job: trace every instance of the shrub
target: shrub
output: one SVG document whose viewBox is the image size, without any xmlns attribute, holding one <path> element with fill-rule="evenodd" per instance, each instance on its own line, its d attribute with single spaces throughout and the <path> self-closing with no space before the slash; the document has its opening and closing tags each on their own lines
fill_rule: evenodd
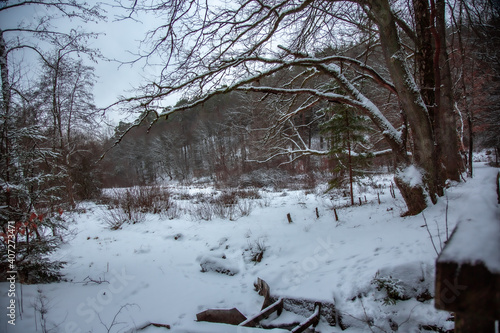
<svg viewBox="0 0 500 333">
<path fill-rule="evenodd" d="M 168 210 L 162 212 L 161 214 L 171 220 L 178 218 L 182 215 L 182 211 L 178 204 L 177 204 L 174 202 L 172 202 Z"/>
<path fill-rule="evenodd" d="M 253 209 L 253 204 L 251 201 L 247 200 L 243 200 L 238 203 L 238 210 L 240 214 L 240 216 L 249 216 L 251 212 Z"/>
<path fill-rule="evenodd" d="M 192 205 L 190 211 L 191 216 L 195 220 L 201 220 L 208 221 L 212 220 L 215 214 L 213 206 L 211 203 L 204 201 L 197 204 Z"/>
<path fill-rule="evenodd" d="M 130 206 L 120 206 L 116 208 L 111 208 L 106 211 L 104 215 L 104 220 L 107 226 L 112 230 L 118 230 L 126 223 L 132 224 L 139 223 L 143 222 L 145 218 L 145 214 L 141 212 L 141 211 Z"/>
<path fill-rule="evenodd" d="M 61 232 L 65 230 L 64 221 L 59 213 L 36 214 L 31 212 L 30 216 L 25 218 L 25 222 L 11 222 L 4 228 L 4 232 L 0 232 L 2 239 L 0 239 L 0 278 L 6 279 L 5 275 L 7 271 L 17 271 L 21 283 L 33 284 L 34 283 L 46 283 L 58 281 L 63 277 L 59 270 L 67 263 L 60 261 L 55 261 L 50 259 L 50 255 L 58 249 L 63 241 Z M 15 253 L 12 253 L 12 245 L 15 249 Z"/>
<path fill-rule="evenodd" d="M 135 201 L 135 203 L 140 210 L 144 212 L 155 213 L 159 213 L 163 211 L 168 211 L 171 207 L 173 203 L 172 197 L 170 191 L 165 188 L 158 186 L 143 186 L 130 189 L 136 193 L 130 192 Z"/>
<path fill-rule="evenodd" d="M 262 261 L 264 254 L 267 249 L 264 239 L 260 238 L 251 243 L 249 240 L 248 246 L 245 250 L 246 254 L 244 254 L 249 261 L 256 263 L 258 263 Z"/>
<path fill-rule="evenodd" d="M 399 300 L 403 300 L 407 299 L 404 294 L 404 289 L 401 285 L 401 281 L 399 279 L 395 279 L 390 276 L 382 277 L 378 277 L 378 273 L 371 283 L 375 285 L 378 291 L 384 290 L 387 293 L 383 300 L 383 305 L 395 305 Z"/>
<path fill-rule="evenodd" d="M 241 199 L 260 199 L 262 198 L 259 191 L 256 189 L 247 189 L 245 190 L 240 190 L 236 191 L 237 196 Z"/>
<path fill-rule="evenodd" d="M 179 207 L 175 203 L 169 190 L 159 186 L 142 186 L 138 187 L 134 187 L 123 190 L 115 189 L 111 194 L 105 195 L 101 199 L 103 203 L 107 203 L 110 209 L 105 214 L 104 219 L 106 224 L 113 230 L 121 228 L 124 223 L 139 223 L 144 221 L 146 213 L 161 214 L 165 214 L 171 219 L 178 217 L 180 213 Z"/>
</svg>

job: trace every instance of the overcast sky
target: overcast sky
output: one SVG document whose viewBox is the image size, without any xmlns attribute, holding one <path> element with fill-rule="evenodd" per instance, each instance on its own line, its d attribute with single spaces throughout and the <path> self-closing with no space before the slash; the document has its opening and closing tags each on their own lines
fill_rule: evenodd
<svg viewBox="0 0 500 333">
<path fill-rule="evenodd" d="M 153 17 L 136 17 L 139 21 L 129 20 L 116 20 L 116 16 L 123 13 L 109 6 L 104 5 L 108 18 L 106 22 L 83 24 L 79 21 L 59 20 L 55 22 L 62 31 L 67 31 L 71 28 L 80 27 L 89 32 L 97 32 L 102 33 L 97 40 L 91 41 L 91 46 L 100 50 L 103 56 L 109 59 L 116 59 L 122 61 L 129 61 L 135 58 L 129 52 L 136 53 L 139 47 L 139 43 L 144 37 L 146 32 L 158 24 L 158 20 Z M 94 92 L 95 102 L 98 107 L 105 107 L 116 101 L 120 95 L 126 95 L 143 81 L 144 77 L 151 77 L 153 69 L 144 67 L 144 62 L 140 62 L 133 65 L 121 65 L 117 62 L 101 60 L 96 64 L 89 61 L 86 64 L 94 66 L 97 79 Z M 0 20 L 0 29 L 15 28 L 21 20 L 30 21 L 33 17 L 45 15 L 39 6 L 25 6 L 20 8 L 1 13 Z M 33 61 L 33 56 L 24 52 L 14 52 L 11 56 L 23 61 Z M 124 117 L 110 112 L 109 116 L 115 123 Z M 179 97 L 173 97 L 166 101 L 168 105 L 174 105 Z"/>
</svg>

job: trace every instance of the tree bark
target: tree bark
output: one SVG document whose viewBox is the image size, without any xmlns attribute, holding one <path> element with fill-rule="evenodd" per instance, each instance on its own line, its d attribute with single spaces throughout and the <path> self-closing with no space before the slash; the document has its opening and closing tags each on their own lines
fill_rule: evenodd
<svg viewBox="0 0 500 333">
<path fill-rule="evenodd" d="M 415 34 L 415 57 L 417 77 L 421 93 L 428 110 L 431 121 L 434 119 L 435 95 L 434 56 L 434 52 L 431 29 L 431 23 L 430 10 L 428 0 L 413 0 L 413 7 L 415 15 L 415 25 L 416 29 Z"/>
<path fill-rule="evenodd" d="M 385 59 L 391 78 L 398 93 L 399 102 L 406 117 L 412 133 L 414 146 L 413 157 L 413 163 L 423 171 L 423 188 L 409 187 L 401 179 L 396 177 L 396 183 L 406 201 L 409 213 L 415 214 L 426 208 L 426 191 L 435 203 L 438 185 L 435 160 L 437 155 L 434 139 L 434 135 L 430 115 L 420 92 L 417 87 L 405 62 L 405 58 L 399 38 L 395 20 L 389 2 L 385 0 L 371 0 L 370 5 L 370 13 L 373 17 L 379 29 L 380 38 Z M 406 167 L 400 157 L 396 156 L 396 164 L 399 169 Z"/>
<path fill-rule="evenodd" d="M 2 95 L 2 112 L 3 122 L 2 127 L 0 152 L 5 160 L 5 165 L 1 168 L 5 167 L 5 173 L 3 176 L 6 182 L 10 182 L 10 154 L 11 144 L 9 136 L 10 107 L 11 101 L 11 90 L 9 78 L 8 60 L 7 55 L 8 55 L 6 43 L 1 29 L 0 32 L 0 72 Z M 11 202 L 11 194 L 10 189 L 7 189 L 5 196 L 5 205 L 10 208 Z"/>
<path fill-rule="evenodd" d="M 422 186 L 412 186 L 407 182 L 396 174 L 394 178 L 395 183 L 404 199 L 407 205 L 408 211 L 403 214 L 403 216 L 410 215 L 415 215 L 419 213 L 424 210 L 427 206 L 426 197 L 424 190 Z"/>
<path fill-rule="evenodd" d="M 457 121 L 454 109 L 451 72 L 449 62 L 446 44 L 445 0 L 436 0 L 435 7 L 431 9 L 435 12 L 436 28 L 437 32 L 436 37 L 436 44 L 439 43 L 439 48 L 436 48 L 437 55 L 435 57 L 439 59 L 436 76 L 440 78 L 436 83 L 436 92 L 440 92 L 437 97 L 437 104 L 434 127 L 436 138 L 436 142 L 438 149 L 438 159 L 435 161 L 441 165 L 439 179 L 442 184 L 448 179 L 456 181 L 460 181 L 461 166 L 459 148 L 459 140 L 457 132 Z M 442 195 L 442 192 L 438 194 Z"/>
<path fill-rule="evenodd" d="M 353 191 L 353 177 L 352 162 L 351 145 L 350 130 L 349 117 L 349 113 L 348 108 L 345 108 L 345 114 L 347 133 L 347 140 L 346 140 L 348 151 L 348 169 L 349 173 L 350 193 L 351 205 L 354 206 Z"/>
</svg>

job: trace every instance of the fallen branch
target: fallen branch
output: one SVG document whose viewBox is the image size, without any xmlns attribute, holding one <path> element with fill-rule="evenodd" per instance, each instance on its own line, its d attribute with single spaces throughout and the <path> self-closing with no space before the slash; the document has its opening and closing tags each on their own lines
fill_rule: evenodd
<svg viewBox="0 0 500 333">
<path fill-rule="evenodd" d="M 155 323 L 149 322 L 151 323 L 147 323 L 135 329 L 138 331 L 143 330 L 151 326 L 158 327 L 162 327 L 168 329 L 172 328 L 170 326 L 170 325 L 165 324 Z"/>
<path fill-rule="evenodd" d="M 88 283 L 93 283 L 97 284 L 108 283 L 109 285 L 109 281 L 108 281 L 104 279 L 99 278 L 98 280 L 93 279 L 89 276 L 87 276 L 87 277 L 82 280 L 84 281 L 78 282 L 74 282 L 77 283 L 81 283 L 85 285 L 90 284 Z"/>
</svg>

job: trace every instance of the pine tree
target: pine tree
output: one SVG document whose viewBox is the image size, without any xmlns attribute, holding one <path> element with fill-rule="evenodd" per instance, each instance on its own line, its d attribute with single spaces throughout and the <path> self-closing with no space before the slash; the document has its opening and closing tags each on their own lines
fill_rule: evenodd
<svg viewBox="0 0 500 333">
<path fill-rule="evenodd" d="M 329 182 L 330 186 L 328 190 L 344 186 L 348 182 L 350 190 L 350 194 L 351 204 L 354 205 L 353 184 L 356 177 L 362 174 L 361 168 L 365 167 L 369 162 L 371 154 L 366 152 L 367 135 L 370 130 L 366 117 L 357 114 L 355 109 L 346 105 L 337 104 L 333 107 L 324 110 L 325 115 L 332 114 L 332 116 L 325 122 L 321 125 L 321 132 L 327 136 L 330 145 L 329 150 L 330 157 L 335 160 L 337 164 L 333 171 L 338 175 Z"/>
</svg>

